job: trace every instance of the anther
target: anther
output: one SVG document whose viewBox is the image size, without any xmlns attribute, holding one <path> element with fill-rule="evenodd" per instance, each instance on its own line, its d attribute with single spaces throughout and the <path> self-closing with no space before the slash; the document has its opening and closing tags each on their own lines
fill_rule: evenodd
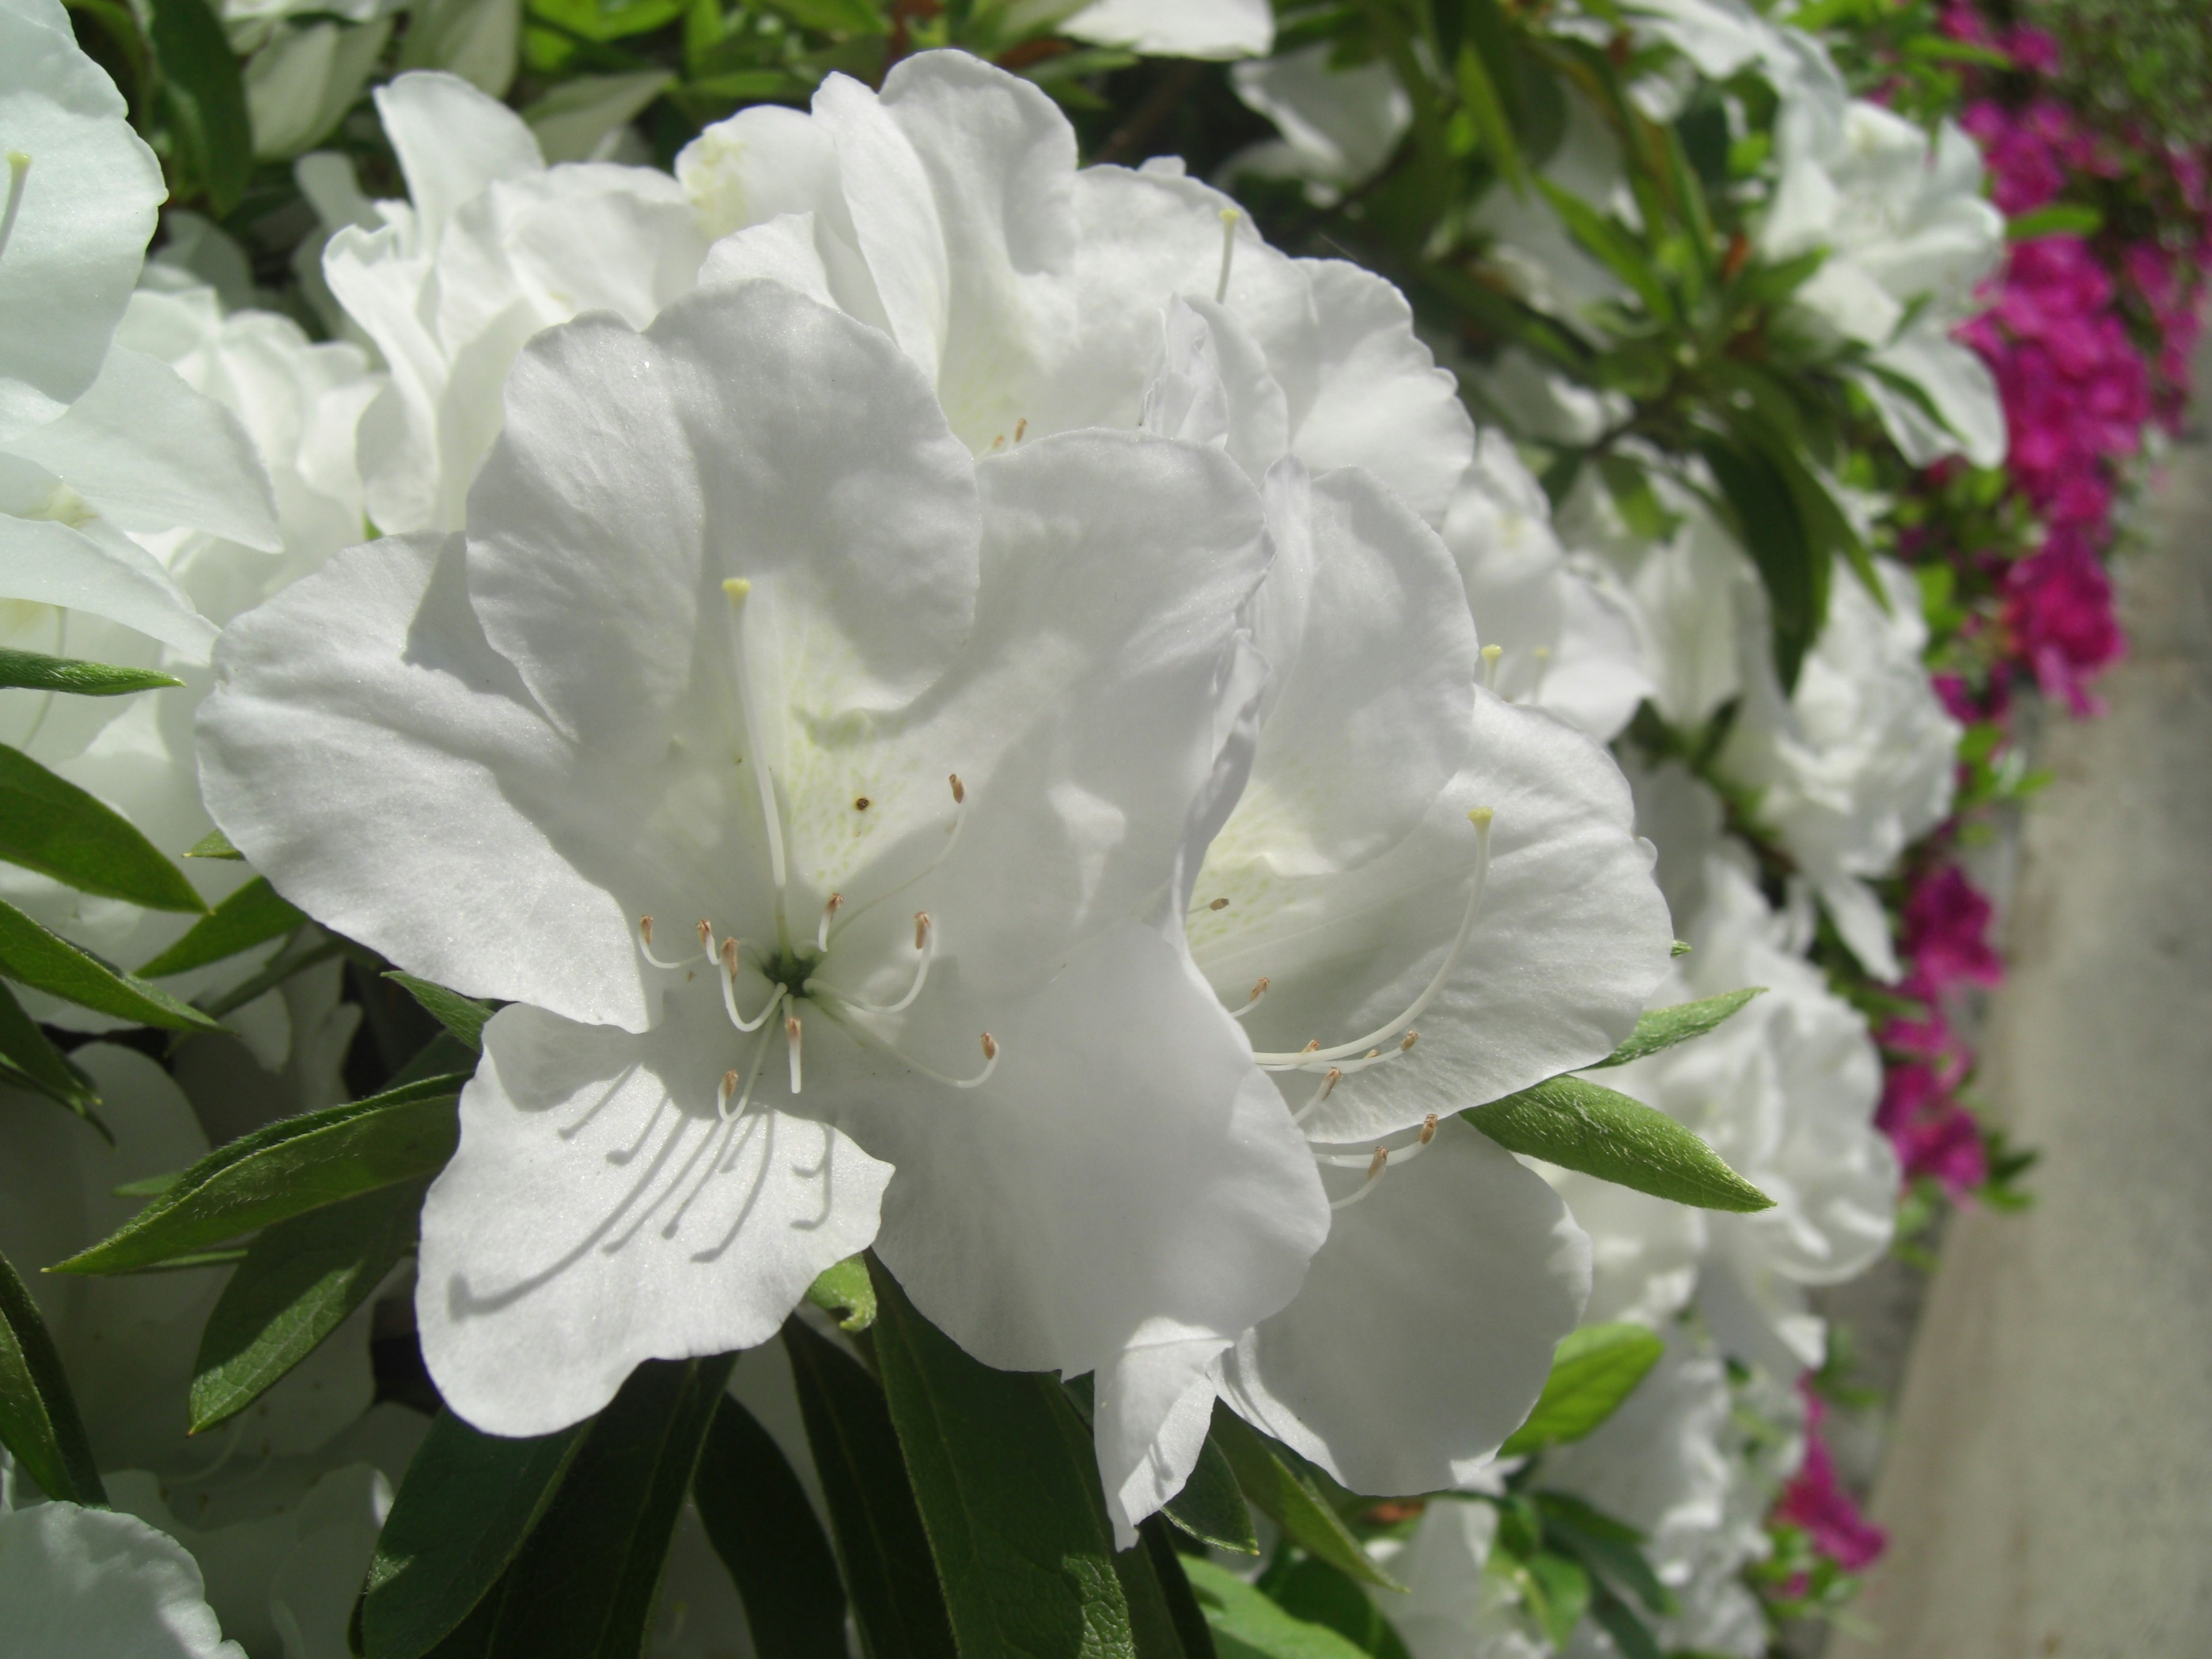
<svg viewBox="0 0 2212 1659">
<path fill-rule="evenodd" d="M 1224 302 L 1231 276 L 1237 223 L 1243 216 L 1240 210 L 1232 206 L 1221 209 L 1219 216 L 1223 228 L 1223 247 L 1214 298 L 1216 303 Z"/>
<path fill-rule="evenodd" d="M 1401 1053 L 1410 1051 L 1419 1040 L 1419 1034 L 1417 1030 L 1408 1030 L 1399 1045 Z"/>
<path fill-rule="evenodd" d="M 802 1091 L 802 1029 L 800 1021 L 795 1015 L 786 1018 L 785 1027 L 788 1053 L 791 1091 L 795 1096 Z"/>
<path fill-rule="evenodd" d="M 722 585 L 723 590 L 733 606 L 741 606 L 750 594 L 751 585 L 749 580 L 739 578 L 732 578 L 724 580 Z"/>
<path fill-rule="evenodd" d="M 995 436 L 990 447 L 990 453 L 996 453 L 1005 448 L 1006 442 L 1006 435 L 1002 433 Z"/>
<path fill-rule="evenodd" d="M 718 1112 L 726 1118 L 729 1101 L 737 1090 L 740 1080 L 738 1073 L 733 1068 L 724 1073 L 719 1087 Z"/>
<path fill-rule="evenodd" d="M 1419 1146 L 1426 1146 L 1433 1140 L 1437 1131 L 1438 1117 L 1437 1114 L 1430 1114 L 1425 1116 L 1418 1140 Z"/>
<path fill-rule="evenodd" d="M 1014 442 L 1018 445 L 1024 437 L 1027 424 L 1025 416 L 1018 419 L 1014 433 Z"/>
<path fill-rule="evenodd" d="M 1358 1202 L 1373 1190 L 1388 1165 L 1389 1156 L 1387 1147 L 1376 1146 L 1370 1162 L 1365 1179 L 1361 1187 L 1350 1195 L 1333 1202 L 1330 1206 L 1333 1211 L 1340 1210 Z"/>
<path fill-rule="evenodd" d="M 1232 1018 L 1242 1018 L 1257 1006 L 1269 988 L 1270 980 L 1263 975 L 1255 981 L 1247 1004 L 1241 1008 L 1232 1011 Z"/>
<path fill-rule="evenodd" d="M 1298 1109 L 1293 1115 L 1293 1125 L 1302 1125 L 1328 1097 L 1344 1074 L 1340 1068 L 1331 1067 L 1304 1106 Z"/>
<path fill-rule="evenodd" d="M 927 940 L 931 925 L 931 919 L 927 912 L 917 912 L 915 915 L 915 948 L 918 951 L 924 949 Z"/>
<path fill-rule="evenodd" d="M 6 155 L 9 173 L 8 194 L 4 210 L 0 210 L 0 254 L 3 254 L 13 233 L 25 194 L 27 173 L 33 159 L 29 154 L 19 149 L 10 149 Z"/>
<path fill-rule="evenodd" d="M 1322 1045 L 1319 1039 L 1311 1039 L 1301 1052 L 1303 1054 L 1310 1054 L 1318 1051 Z"/>
<path fill-rule="evenodd" d="M 871 798 L 862 795 L 855 798 L 854 804 L 855 810 L 860 811 L 866 811 L 872 804 Z"/>
<path fill-rule="evenodd" d="M 1485 690 L 1494 690 L 1504 649 L 1495 643 L 1480 647 L 1481 662 L 1480 682 Z"/>
<path fill-rule="evenodd" d="M 1209 902 L 1206 908 L 1209 911 L 1218 912 L 1229 907 L 1230 902 L 1226 897 L 1218 897 Z"/>
<path fill-rule="evenodd" d="M 828 933 L 831 922 L 842 906 L 843 900 L 841 893 L 832 892 L 829 896 L 818 921 L 816 943 L 817 951 L 826 951 L 828 948 Z"/>
<path fill-rule="evenodd" d="M 641 954 L 648 963 L 654 966 L 666 969 L 674 969 L 684 965 L 681 959 L 672 961 L 659 957 L 653 949 L 653 918 L 649 915 L 641 916 L 638 927 Z"/>
<path fill-rule="evenodd" d="M 999 1054 L 999 1046 L 988 1032 L 985 1032 L 981 1035 L 981 1047 L 987 1061 L 994 1063 Z"/>
<path fill-rule="evenodd" d="M 957 773 L 948 775 L 948 780 L 952 797 L 957 806 L 964 802 L 964 786 Z"/>
</svg>

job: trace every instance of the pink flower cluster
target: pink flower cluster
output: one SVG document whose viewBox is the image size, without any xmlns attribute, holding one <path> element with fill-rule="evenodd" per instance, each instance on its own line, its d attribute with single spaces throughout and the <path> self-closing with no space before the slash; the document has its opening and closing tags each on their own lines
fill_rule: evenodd
<svg viewBox="0 0 2212 1659">
<path fill-rule="evenodd" d="M 1866 1518 L 1838 1477 L 1834 1461 L 1820 1428 L 1826 1408 L 1816 1393 L 1808 1387 L 1802 1389 L 1806 1407 L 1805 1454 L 1798 1471 L 1783 1492 L 1771 1515 L 1775 1521 L 1802 1528 L 1817 1550 L 1848 1571 L 1857 1572 L 1870 1565 L 1887 1547 L 1886 1531 Z"/>
<path fill-rule="evenodd" d="M 1984 1146 L 1977 1122 L 1957 1094 L 1972 1069 L 1972 1054 L 1944 1012 L 1946 1002 L 1963 986 L 1993 987 L 2002 980 L 2004 966 L 1986 937 L 1993 912 L 1989 901 L 1955 866 L 1944 864 L 1917 881 L 1905 905 L 1903 949 L 1911 968 L 1898 991 L 1922 1005 L 1918 1017 L 1893 1017 L 1876 1034 L 1888 1060 L 1876 1125 L 1889 1137 L 1907 1176 L 1932 1176 L 1956 1201 L 1984 1181 L 1988 1172 Z"/>
</svg>

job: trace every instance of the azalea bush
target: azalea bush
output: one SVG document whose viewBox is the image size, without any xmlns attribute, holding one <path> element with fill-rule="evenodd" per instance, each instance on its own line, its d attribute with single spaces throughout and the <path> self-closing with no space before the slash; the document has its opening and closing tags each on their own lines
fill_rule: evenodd
<svg viewBox="0 0 2212 1659">
<path fill-rule="evenodd" d="M 2029 1159 L 1972 1115 L 1974 1000 L 2002 975 L 1971 860 L 2034 786 L 2018 718 L 2032 696 L 2083 715 L 2120 644 L 2106 569 L 2158 423 L 2179 418 L 2207 228 L 2200 136 L 2114 95 L 2094 25 L 1852 0 L 1767 12 L 1730 0 L 939 4 L 933 0 L 447 0 L 353 5 L 0 0 L 0 1625 L 41 1652 L 266 1656 L 1139 1655 L 1144 1659 L 1761 1655 L 1795 1617 L 1838 1615 L 1880 1548 L 1820 1431 L 1852 1384 L 1816 1297 L 1913 1242 L 1936 1205 L 2014 1202 Z"/>
</svg>

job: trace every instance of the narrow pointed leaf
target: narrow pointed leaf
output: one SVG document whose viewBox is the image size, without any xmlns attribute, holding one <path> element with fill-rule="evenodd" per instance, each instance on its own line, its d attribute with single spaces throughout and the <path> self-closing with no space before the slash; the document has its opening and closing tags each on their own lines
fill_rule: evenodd
<svg viewBox="0 0 2212 1659">
<path fill-rule="evenodd" d="M 847 1659 L 846 1599 L 832 1550 L 802 1486 L 773 1437 L 742 1405 L 726 1395 L 719 1403 L 693 1480 L 692 1493 L 708 1536 L 740 1593 L 756 1652 L 770 1659 Z"/>
<path fill-rule="evenodd" d="M 1546 1446 L 1580 1440 L 1600 1426 L 1637 1387 L 1665 1352 L 1662 1340 L 1643 1326 L 1623 1322 L 1586 1327 L 1572 1332 L 1559 1344 L 1544 1389 L 1528 1420 L 1500 1447 L 1500 1456 L 1524 1455 Z"/>
<path fill-rule="evenodd" d="M 1547 1549 L 1530 1559 L 1522 1571 L 1540 1587 L 1540 1595 L 1531 1598 L 1532 1608 L 1554 1649 L 1564 1649 L 1590 1604 L 1592 1586 L 1589 1575 L 1577 1559 Z"/>
<path fill-rule="evenodd" d="M 0 982 L 0 1054 L 17 1069 L 25 1083 L 96 1125 L 93 1109 L 98 1103 L 98 1095 L 91 1083 L 68 1061 L 22 1008 L 4 984 Z"/>
<path fill-rule="evenodd" d="M 1664 1659 L 1663 1650 L 1651 1631 L 1625 1601 L 1600 1585 L 1593 1597 L 1589 1610 L 1592 1620 L 1606 1632 L 1624 1659 Z"/>
<path fill-rule="evenodd" d="M 1114 1568 L 1112 1540 L 1085 1436 L 1066 1432 L 1062 1419 L 1074 1419 L 1056 1379 L 1043 1375 L 995 1370 L 973 1359 L 917 1313 L 893 1278 L 878 1266 L 874 1353 L 962 1659 L 1103 1659 L 1136 1652 L 1129 1607 Z"/>
<path fill-rule="evenodd" d="M 919 1510 L 884 1394 L 865 1367 L 795 1317 L 783 1327 L 809 1441 L 830 1510 L 835 1548 L 869 1659 L 955 1659 L 957 1653 Z"/>
<path fill-rule="evenodd" d="M 5 1256 L 0 1256 L 0 1441 L 50 1498 L 104 1508 L 106 1496 L 58 1352 L 34 1302 Z"/>
<path fill-rule="evenodd" d="M 1139 1524 L 1141 1545 L 1159 1588 L 1185 1659 L 1218 1659 L 1211 1627 L 1196 1597 L 1165 1522 L 1157 1515 Z"/>
<path fill-rule="evenodd" d="M 1334 1629 L 1297 1618 L 1255 1587 L 1210 1560 L 1185 1557 L 1183 1564 L 1188 1583 L 1208 1621 L 1220 1659 L 1366 1659 L 1364 1650 Z"/>
<path fill-rule="evenodd" d="M 487 1651 L 488 1659 L 635 1659 L 641 1653 L 673 1535 L 717 1407 L 737 1357 L 733 1352 L 703 1359 L 645 1361 L 591 1424 L 556 1492 L 506 1572 L 500 1611 Z"/>
<path fill-rule="evenodd" d="M 264 878 L 256 877 L 224 900 L 172 945 L 139 969 L 141 977 L 155 978 L 182 973 L 228 957 L 291 932 L 307 920 L 304 914 L 277 895 Z"/>
<path fill-rule="evenodd" d="M 173 1030 L 220 1030 L 216 1020 L 157 988 L 116 969 L 52 932 L 11 905 L 0 901 L 0 975 L 129 1022 Z"/>
<path fill-rule="evenodd" d="M 1630 1097 L 1572 1076 L 1562 1076 L 1462 1113 L 1463 1118 L 1508 1149 L 1680 1203 L 1733 1212 L 1752 1212 L 1772 1207 L 1773 1201 L 1731 1169 L 1699 1138 L 1674 1119 Z"/>
<path fill-rule="evenodd" d="M 1177 1528 L 1205 1544 L 1237 1553 L 1257 1556 L 1261 1549 L 1247 1500 L 1238 1485 L 1236 1473 L 1218 1441 L 1209 1434 L 1194 1472 L 1181 1492 L 1163 1507 L 1162 1514 Z"/>
<path fill-rule="evenodd" d="M 131 823 L 92 795 L 63 779 L 16 749 L 0 744 L 0 859 L 51 878 L 79 890 L 161 910 L 200 913 L 208 908 L 185 876 Z"/>
<path fill-rule="evenodd" d="M 450 1157 L 459 1137 L 455 1101 L 464 1078 L 448 1075 L 270 1124 L 207 1155 L 109 1238 L 56 1266 L 52 1271 L 92 1273 L 124 1272 L 152 1266 L 378 1188 L 434 1176 Z"/>
<path fill-rule="evenodd" d="M 189 1395 L 191 1432 L 199 1432 L 243 1409 L 306 1358 L 356 1310 L 415 1245 L 422 1187 L 410 1183 L 383 1188 L 278 1223 L 260 1233 L 227 1284 L 203 1332 Z"/>
<path fill-rule="evenodd" d="M 552 1499 L 588 1426 L 580 1425 L 550 1436 L 514 1439 L 483 1435 L 448 1411 L 441 1413 L 410 1464 L 372 1558 L 360 1619 L 367 1659 L 420 1659 L 460 1631 L 496 1583 Z"/>
<path fill-rule="evenodd" d="M 1408 1650 L 1370 1593 L 1329 1563 L 1310 1556 L 1272 1567 L 1261 1581 L 1272 1598 L 1296 1617 L 1331 1628 L 1376 1659 L 1412 1659 Z"/>
<path fill-rule="evenodd" d="M 1706 1034 L 1739 1012 L 1766 988 L 1758 987 L 1646 1012 L 1640 1017 L 1633 1031 L 1613 1053 L 1598 1063 L 1598 1068 L 1623 1065 Z"/>
<path fill-rule="evenodd" d="M 1374 1562 L 1314 1485 L 1278 1456 L 1267 1439 L 1224 1405 L 1216 1404 L 1210 1437 L 1224 1454 L 1245 1496 L 1304 1549 L 1361 1582 L 1394 1591 L 1406 1588 Z"/>
<path fill-rule="evenodd" d="M 187 850 L 185 855 L 189 858 L 210 858 L 242 862 L 244 856 L 232 843 L 220 829 L 211 830 Z"/>
<path fill-rule="evenodd" d="M 481 1031 L 495 1010 L 490 1003 L 467 998 L 444 987 L 394 969 L 383 976 L 400 985 L 459 1042 L 472 1051 L 481 1052 Z"/>
<path fill-rule="evenodd" d="M 1680 1610 L 1676 1597 L 1659 1578 L 1641 1548 L 1643 1535 L 1568 1494 L 1539 1491 L 1534 1499 L 1542 1517 L 1545 1537 L 1551 1545 L 1577 1556 L 1601 1580 L 1636 1595 L 1654 1614 L 1668 1615 Z"/>
<path fill-rule="evenodd" d="M 228 215 L 242 197 L 253 164 L 253 143 L 240 70 L 220 20 L 206 0 L 150 0 L 147 38 L 160 71 L 159 106 L 179 163 L 204 191 L 217 218 Z"/>
<path fill-rule="evenodd" d="M 182 686 L 184 682 L 159 671 L 116 666 L 26 651 L 0 648 L 0 688 L 18 688 L 81 696 L 104 696 L 130 694 L 143 690 Z"/>
</svg>

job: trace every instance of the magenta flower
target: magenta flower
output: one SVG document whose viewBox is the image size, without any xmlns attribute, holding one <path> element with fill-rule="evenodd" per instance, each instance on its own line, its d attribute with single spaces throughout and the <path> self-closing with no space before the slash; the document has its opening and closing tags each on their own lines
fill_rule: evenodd
<svg viewBox="0 0 2212 1659">
<path fill-rule="evenodd" d="M 1838 1477 L 1832 1454 L 1820 1429 L 1826 1407 L 1808 1387 L 1803 1390 L 1807 1410 L 1804 1461 L 1777 1502 L 1773 1519 L 1803 1528 L 1817 1549 L 1848 1571 L 1857 1572 L 1872 1565 L 1887 1548 L 1887 1532 L 1867 1519 Z"/>
<path fill-rule="evenodd" d="M 1966 984 L 1995 987 L 2003 977 L 2003 963 L 1986 938 L 1993 911 L 1990 903 L 1956 866 L 1946 865 L 1920 878 L 1905 906 L 1903 951 L 1913 963 L 1914 978 L 1938 994 L 1953 985 Z"/>
<path fill-rule="evenodd" d="M 2014 565 L 2006 576 L 2003 620 L 2019 653 L 2028 661 L 2045 696 L 2063 700 L 2077 717 L 2101 713 L 2102 703 L 2087 690 L 2087 681 L 2124 654 L 2125 639 L 2113 611 L 2111 581 L 2084 536 L 2054 531 L 2042 550 Z"/>
</svg>

